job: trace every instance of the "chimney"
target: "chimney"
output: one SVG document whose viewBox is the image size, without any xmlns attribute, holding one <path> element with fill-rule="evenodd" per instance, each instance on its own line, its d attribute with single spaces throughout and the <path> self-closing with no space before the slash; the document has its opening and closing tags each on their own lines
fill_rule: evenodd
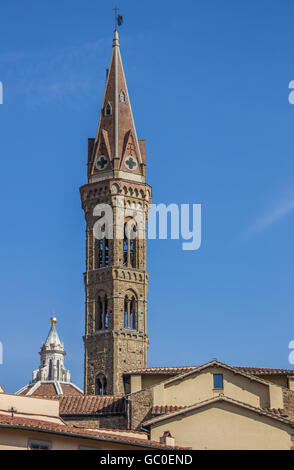
<svg viewBox="0 0 294 470">
<path fill-rule="evenodd" d="M 173 438 L 170 432 L 171 431 L 165 431 L 162 437 L 160 437 L 160 443 L 170 446 L 175 446 L 175 438 Z"/>
</svg>

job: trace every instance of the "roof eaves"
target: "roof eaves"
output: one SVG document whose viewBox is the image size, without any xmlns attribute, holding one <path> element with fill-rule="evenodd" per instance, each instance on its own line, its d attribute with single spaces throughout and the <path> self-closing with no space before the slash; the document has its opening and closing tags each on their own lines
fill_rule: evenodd
<svg viewBox="0 0 294 470">
<path fill-rule="evenodd" d="M 116 437 L 108 437 L 100 435 L 94 435 L 78 432 L 69 432 L 59 430 L 55 430 L 47 428 L 43 428 L 38 426 L 34 427 L 26 425 L 19 425 L 11 423 L 0 423 L 0 428 L 11 428 L 25 430 L 47 433 L 61 435 L 83 438 L 87 439 L 103 441 L 108 442 L 113 442 L 130 445 L 133 445 L 150 448 L 154 448 L 179 449 L 180 447 L 165 446 L 160 443 L 157 444 L 155 441 L 149 441 L 149 443 L 144 439 L 140 440 L 138 437 L 136 440 L 121 439 L 120 436 Z M 183 446 L 182 449 L 186 449 Z"/>
</svg>

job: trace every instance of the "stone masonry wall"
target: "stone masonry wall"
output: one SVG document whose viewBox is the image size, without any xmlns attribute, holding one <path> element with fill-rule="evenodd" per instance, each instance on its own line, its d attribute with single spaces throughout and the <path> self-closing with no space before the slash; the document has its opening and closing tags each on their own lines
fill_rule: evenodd
<svg viewBox="0 0 294 470">
<path fill-rule="evenodd" d="M 140 430 L 140 425 L 141 427 L 142 422 L 152 417 L 151 412 L 153 404 L 153 394 L 152 387 L 148 389 L 142 390 L 129 395 L 128 397 L 132 404 L 132 421 L 131 425 L 132 429 L 136 430 Z"/>
<path fill-rule="evenodd" d="M 285 411 L 288 415 L 290 419 L 294 420 L 294 391 L 284 388 L 283 389 L 283 395 L 284 409 Z"/>
<path fill-rule="evenodd" d="M 97 417 L 90 415 L 91 416 L 73 417 L 66 417 L 66 415 L 61 417 L 68 423 L 73 425 L 84 426 L 96 428 L 119 429 L 125 430 L 128 429 L 128 424 L 126 415 L 119 415 L 97 416 Z"/>
</svg>

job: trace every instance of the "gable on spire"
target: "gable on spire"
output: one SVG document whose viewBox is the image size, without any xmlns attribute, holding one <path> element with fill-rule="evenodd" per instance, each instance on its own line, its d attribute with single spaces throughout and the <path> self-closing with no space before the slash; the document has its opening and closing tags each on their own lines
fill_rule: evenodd
<svg viewBox="0 0 294 470">
<path fill-rule="evenodd" d="M 93 159 L 92 173 L 103 171 L 109 171 L 112 167 L 111 163 L 112 157 L 111 148 L 108 136 L 108 132 L 103 128 L 101 131 L 100 137 L 97 144 L 94 161 Z"/>
<path fill-rule="evenodd" d="M 120 168 L 125 171 L 131 171 L 140 172 L 140 168 L 138 164 L 138 153 L 136 143 L 136 141 L 134 137 L 131 129 L 126 133 L 123 145 L 122 154 L 122 158 L 120 164 Z"/>
</svg>

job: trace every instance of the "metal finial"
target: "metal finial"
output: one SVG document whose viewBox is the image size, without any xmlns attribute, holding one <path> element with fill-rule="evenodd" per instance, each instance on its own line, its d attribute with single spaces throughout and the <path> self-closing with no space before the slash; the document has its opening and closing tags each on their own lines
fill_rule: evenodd
<svg viewBox="0 0 294 470">
<path fill-rule="evenodd" d="M 50 319 L 50 322 L 52 327 L 55 326 L 56 322 L 57 324 L 57 319 L 54 314 L 54 313 L 53 311 L 53 315 Z"/>
</svg>

